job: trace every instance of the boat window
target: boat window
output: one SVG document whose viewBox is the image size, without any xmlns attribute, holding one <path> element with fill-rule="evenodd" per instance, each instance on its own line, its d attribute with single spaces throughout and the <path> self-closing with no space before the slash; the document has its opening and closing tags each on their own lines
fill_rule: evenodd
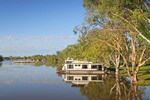
<svg viewBox="0 0 150 100">
<path fill-rule="evenodd" d="M 68 75 L 67 80 L 73 80 L 74 77 L 73 76 L 69 76 Z"/>
<path fill-rule="evenodd" d="M 75 80 L 82 80 L 79 78 L 75 78 Z"/>
<path fill-rule="evenodd" d="M 83 76 L 82 79 L 83 80 L 88 80 L 88 77 L 87 76 Z"/>
<path fill-rule="evenodd" d="M 82 69 L 87 69 L 87 65 L 82 65 Z"/>
<path fill-rule="evenodd" d="M 97 65 L 91 65 L 91 69 L 97 69 Z"/>
<path fill-rule="evenodd" d="M 102 75 L 99 75 L 98 78 L 98 80 L 102 80 Z"/>
<path fill-rule="evenodd" d="M 66 61 L 66 63 L 72 63 L 72 61 Z"/>
<path fill-rule="evenodd" d="M 68 65 L 68 67 L 67 65 L 68 69 L 73 69 L 73 65 Z"/>
<path fill-rule="evenodd" d="M 98 65 L 98 70 L 102 70 L 102 66 L 100 65 Z"/>
<path fill-rule="evenodd" d="M 78 66 L 80 66 L 79 64 Z"/>
<path fill-rule="evenodd" d="M 98 75 L 100 76 L 93 76 L 92 75 L 91 80 L 102 80 L 102 75 Z"/>
<path fill-rule="evenodd" d="M 75 66 L 77 66 L 76 64 Z"/>
<path fill-rule="evenodd" d="M 93 76 L 92 75 L 91 80 L 97 80 L 97 76 Z"/>
</svg>

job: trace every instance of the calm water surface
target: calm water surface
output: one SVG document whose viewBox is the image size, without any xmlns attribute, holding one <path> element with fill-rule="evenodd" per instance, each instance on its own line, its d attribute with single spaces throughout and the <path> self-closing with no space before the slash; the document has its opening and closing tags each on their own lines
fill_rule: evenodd
<svg viewBox="0 0 150 100">
<path fill-rule="evenodd" d="M 54 67 L 47 67 L 43 65 L 37 67 L 31 64 L 14 64 L 10 61 L 4 61 L 0 67 L 0 100 L 88 100 L 115 100 L 120 97 L 122 99 L 130 98 L 132 99 L 136 98 L 145 99 L 149 100 L 150 96 L 149 94 L 150 92 L 150 88 L 148 85 L 147 87 L 139 86 L 137 87 L 137 91 L 133 91 L 130 84 L 128 79 L 124 77 L 121 77 L 121 82 L 117 85 L 116 79 L 111 76 L 105 75 L 70 75 L 64 74 L 66 75 L 60 75 L 60 76 L 56 74 L 56 68 Z M 120 96 L 118 91 L 117 93 L 117 88 L 113 87 L 115 86 L 120 86 L 120 90 L 121 94 Z M 134 97 L 137 93 L 139 97 Z M 90 80 L 91 82 L 88 81 Z"/>
</svg>

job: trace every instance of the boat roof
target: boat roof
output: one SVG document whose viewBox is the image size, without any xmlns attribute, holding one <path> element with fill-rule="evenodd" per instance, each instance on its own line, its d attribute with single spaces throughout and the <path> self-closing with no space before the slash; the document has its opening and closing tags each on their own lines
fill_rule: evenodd
<svg viewBox="0 0 150 100">
<path fill-rule="evenodd" d="M 102 63 L 64 63 L 66 64 L 70 64 L 68 65 L 75 64 L 84 64 L 97 65 L 102 65 Z"/>
<path fill-rule="evenodd" d="M 67 61 L 66 59 L 64 64 L 84 64 L 97 65 L 104 65 L 101 63 L 94 63 L 86 61 L 83 61 L 73 60 L 73 58 L 69 58 L 68 56 Z M 70 62 L 71 60 L 71 63 L 66 63 L 69 62 Z"/>
</svg>

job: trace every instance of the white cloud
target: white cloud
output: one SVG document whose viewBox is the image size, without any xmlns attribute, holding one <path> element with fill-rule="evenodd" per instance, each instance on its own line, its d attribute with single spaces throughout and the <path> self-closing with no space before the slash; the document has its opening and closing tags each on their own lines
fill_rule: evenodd
<svg viewBox="0 0 150 100">
<path fill-rule="evenodd" d="M 38 39 L 76 39 L 78 37 L 74 36 L 65 36 L 67 37 L 61 36 L 27 36 L 27 38 Z"/>
<path fill-rule="evenodd" d="M 0 39 L 1 41 L 8 40 L 16 40 L 16 37 L 14 36 L 1 36 Z"/>
<path fill-rule="evenodd" d="M 0 36 L 0 54 L 2 54 L 4 56 L 11 56 L 9 55 L 16 56 L 22 56 L 38 54 L 48 54 L 46 53 L 52 54 L 63 49 L 68 45 L 73 44 L 76 42 L 77 38 L 78 37 L 72 36 L 20 36 L 22 37 L 18 36 Z"/>
</svg>

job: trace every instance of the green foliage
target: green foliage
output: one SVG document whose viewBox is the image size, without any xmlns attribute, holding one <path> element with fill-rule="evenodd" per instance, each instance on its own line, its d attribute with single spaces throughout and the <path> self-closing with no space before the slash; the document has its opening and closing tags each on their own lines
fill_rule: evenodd
<svg viewBox="0 0 150 100">
<path fill-rule="evenodd" d="M 83 7 L 86 8 L 87 12 L 87 16 L 86 21 L 87 21 L 89 25 L 93 26 L 99 26 L 103 28 L 107 28 L 110 23 L 118 23 L 118 25 L 122 25 L 122 28 L 132 31 L 139 34 L 140 33 L 146 37 L 148 39 L 150 39 L 150 30 L 149 32 L 150 27 L 149 22 L 150 24 L 150 5 L 148 1 L 146 0 L 109 0 L 83 0 Z"/>
<path fill-rule="evenodd" d="M 0 57 L 0 62 L 3 61 L 3 58 L 1 54 Z"/>
<path fill-rule="evenodd" d="M 9 57 L 5 57 L 2 59 L 7 60 L 23 60 L 24 58 L 24 60 L 28 58 L 26 57 L 19 57 L 21 56 L 15 57 L 11 56 Z"/>
</svg>

